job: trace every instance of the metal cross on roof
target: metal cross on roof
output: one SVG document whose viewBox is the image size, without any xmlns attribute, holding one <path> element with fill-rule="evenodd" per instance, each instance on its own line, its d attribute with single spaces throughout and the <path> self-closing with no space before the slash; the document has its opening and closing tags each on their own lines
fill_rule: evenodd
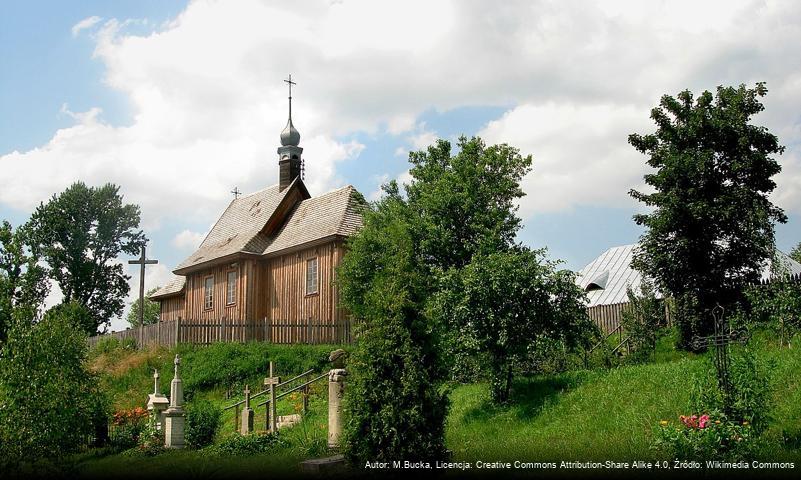
<svg viewBox="0 0 801 480">
<path fill-rule="evenodd" d="M 235 186 L 233 190 L 229 193 L 231 193 L 234 195 L 235 199 L 238 199 L 238 196 L 242 194 L 241 193 L 238 189 L 239 188 Z"/>
<path fill-rule="evenodd" d="M 291 118 L 292 108 L 291 110 L 292 102 L 291 104 L 292 97 L 291 93 L 292 85 L 297 85 L 295 84 L 297 83 L 292 81 L 291 74 L 289 74 L 288 79 L 283 80 L 284 82 L 288 84 L 289 92 L 289 116 L 290 120 Z"/>
<path fill-rule="evenodd" d="M 731 331 L 727 321 L 724 318 L 724 308 L 718 304 L 712 311 L 712 315 L 714 319 L 714 334 L 709 336 L 695 336 L 692 342 L 693 349 L 698 350 L 712 346 L 715 348 L 715 358 L 714 363 L 716 368 L 719 386 L 724 396 L 724 408 L 729 409 L 730 405 L 732 390 L 729 373 L 729 368 L 730 362 L 729 357 L 728 346 L 735 343 L 745 344 L 749 338 L 746 330 L 742 329 Z"/>
</svg>

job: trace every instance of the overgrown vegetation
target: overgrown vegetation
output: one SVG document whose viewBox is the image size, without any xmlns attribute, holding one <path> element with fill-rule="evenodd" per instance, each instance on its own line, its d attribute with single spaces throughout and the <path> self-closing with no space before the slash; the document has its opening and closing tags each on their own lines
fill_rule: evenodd
<svg viewBox="0 0 801 480">
<path fill-rule="evenodd" d="M 629 338 L 627 355 L 628 361 L 639 362 L 650 360 L 654 354 L 659 337 L 664 334 L 666 325 L 665 304 L 664 300 L 657 298 L 652 284 L 647 279 L 643 279 L 638 293 L 629 288 L 627 289 L 628 307 L 623 311 L 621 324 L 625 334 Z"/>
</svg>

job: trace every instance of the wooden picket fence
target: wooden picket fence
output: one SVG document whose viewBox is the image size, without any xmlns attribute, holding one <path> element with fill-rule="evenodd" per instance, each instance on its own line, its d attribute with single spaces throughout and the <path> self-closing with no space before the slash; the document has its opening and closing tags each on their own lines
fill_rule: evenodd
<svg viewBox="0 0 801 480">
<path fill-rule="evenodd" d="M 628 302 L 614 304 L 600 305 L 586 308 L 589 317 L 600 329 L 604 334 L 608 334 L 617 330 L 622 321 L 624 312 L 629 306 Z M 665 318 L 665 325 L 672 325 L 672 315 L 669 301 L 664 304 Z"/>
<path fill-rule="evenodd" d="M 159 345 L 172 346 L 182 343 L 206 345 L 218 342 L 240 342 L 257 341 L 284 344 L 348 344 L 353 342 L 352 322 L 348 319 L 337 323 L 319 323 L 310 318 L 304 321 L 292 322 L 265 318 L 244 323 L 233 323 L 224 318 L 213 320 L 187 320 L 181 319 L 159 322 L 155 324 L 102 335 L 93 336 L 88 339 L 91 348 L 104 338 L 116 338 L 120 340 L 131 339 L 139 346 Z"/>
</svg>

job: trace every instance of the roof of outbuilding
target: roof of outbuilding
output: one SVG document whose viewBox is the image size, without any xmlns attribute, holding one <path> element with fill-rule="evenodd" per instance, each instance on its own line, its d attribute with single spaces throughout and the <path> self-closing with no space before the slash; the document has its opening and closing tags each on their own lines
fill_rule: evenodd
<svg viewBox="0 0 801 480">
<path fill-rule="evenodd" d="M 148 297 L 148 298 L 153 299 L 161 298 L 181 293 L 183 291 L 185 284 L 185 277 L 181 276 L 174 276 L 170 281 Z"/>
<path fill-rule="evenodd" d="M 641 273 L 631 267 L 634 252 L 639 244 L 632 244 L 610 248 L 586 266 L 578 273 L 576 281 L 579 286 L 586 291 L 589 301 L 588 306 L 606 305 L 628 302 L 627 288 L 631 287 L 635 292 L 639 290 L 642 279 Z M 788 273 L 793 275 L 801 273 L 801 265 L 782 252 L 777 249 L 776 253 L 781 262 L 786 266 Z M 761 278 L 763 281 L 771 278 L 771 262 L 767 262 L 763 269 Z"/>
</svg>

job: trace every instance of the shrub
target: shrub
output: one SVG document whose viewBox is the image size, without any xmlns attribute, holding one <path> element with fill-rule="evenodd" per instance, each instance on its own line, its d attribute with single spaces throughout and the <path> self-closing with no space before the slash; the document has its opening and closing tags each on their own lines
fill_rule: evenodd
<svg viewBox="0 0 801 480">
<path fill-rule="evenodd" d="M 41 322 L 36 324 L 18 319 L 10 330 L 0 359 L 0 462 L 16 467 L 22 462 L 33 463 L 42 458 L 56 458 L 77 450 L 93 432 L 93 419 L 96 415 L 98 393 L 95 387 L 97 381 L 84 365 L 87 352 L 87 339 L 71 316 L 76 309 L 65 309 L 45 314 Z"/>
<path fill-rule="evenodd" d="M 206 400 L 197 400 L 187 405 L 186 412 L 186 426 L 185 439 L 188 446 L 192 448 L 202 448 L 213 443 L 215 436 L 219 429 L 221 422 L 222 410 L 217 406 L 211 402 Z"/>
<path fill-rule="evenodd" d="M 655 436 L 653 448 L 674 459 L 689 460 L 703 460 L 716 459 L 732 461 L 746 460 L 752 458 L 756 449 L 756 435 L 751 425 L 746 421 L 742 422 L 732 421 L 718 411 L 710 414 L 681 416 L 678 424 L 671 423 L 665 420 L 661 421 Z"/>
<path fill-rule="evenodd" d="M 644 279 L 641 284 L 639 294 L 628 287 L 627 292 L 629 308 L 624 309 L 622 317 L 622 327 L 629 339 L 629 345 L 628 360 L 632 362 L 648 361 L 653 356 L 659 336 L 664 333 L 664 328 L 666 323 L 665 318 L 664 302 L 657 298 L 652 284 Z"/>
<path fill-rule="evenodd" d="M 243 456 L 261 453 L 265 453 L 275 449 L 287 446 L 287 443 L 280 438 L 277 434 L 267 433 L 256 433 L 248 435 L 243 435 L 235 433 L 226 437 L 219 443 L 212 448 L 214 452 L 221 455 L 238 456 Z"/>
<path fill-rule="evenodd" d="M 147 421 L 144 429 L 139 436 L 137 448 L 131 451 L 146 456 L 154 456 L 158 454 L 163 453 L 166 449 L 164 445 L 164 436 L 162 430 L 157 429 L 155 417 L 150 416 Z"/>
<path fill-rule="evenodd" d="M 137 446 L 140 442 L 140 438 L 147 427 L 149 414 L 146 410 L 141 407 L 136 407 L 129 410 L 121 410 L 114 413 L 112 419 L 112 429 L 110 433 L 110 442 L 112 446 L 121 450 L 126 450 Z"/>
</svg>

